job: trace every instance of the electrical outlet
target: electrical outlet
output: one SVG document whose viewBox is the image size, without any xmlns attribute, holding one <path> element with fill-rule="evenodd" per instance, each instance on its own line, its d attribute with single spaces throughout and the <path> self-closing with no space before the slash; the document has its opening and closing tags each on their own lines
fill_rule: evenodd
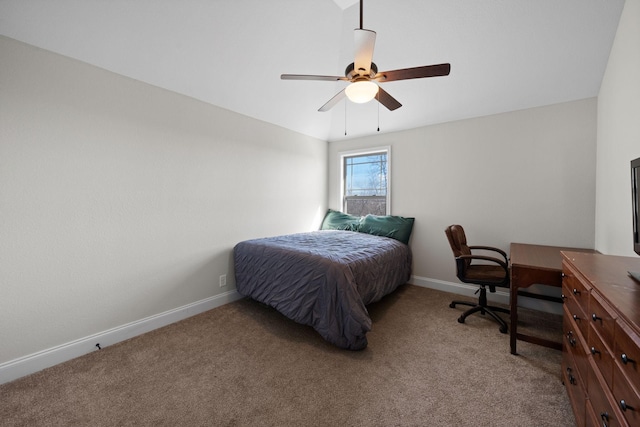
<svg viewBox="0 0 640 427">
<path fill-rule="evenodd" d="M 225 287 L 226 285 L 226 274 L 222 275 L 220 275 L 219 280 L 219 286 L 221 287 Z"/>
</svg>

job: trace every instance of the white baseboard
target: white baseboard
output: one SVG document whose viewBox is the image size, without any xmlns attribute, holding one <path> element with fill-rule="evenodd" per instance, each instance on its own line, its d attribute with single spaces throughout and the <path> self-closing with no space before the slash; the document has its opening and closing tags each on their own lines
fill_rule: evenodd
<svg viewBox="0 0 640 427">
<path fill-rule="evenodd" d="M 101 348 L 126 340 L 226 304 L 242 298 L 238 292 L 234 290 L 224 293 L 133 322 L 67 343 L 29 355 L 0 364 L 0 385 L 41 370 L 97 350 L 96 344 L 100 344 Z"/>
<path fill-rule="evenodd" d="M 414 285 L 452 293 L 472 297 L 478 297 L 474 294 L 479 287 L 462 283 L 456 283 L 417 276 L 412 276 L 409 283 Z M 518 307 L 522 307 L 558 315 L 562 315 L 562 308 L 561 304 L 556 303 L 544 300 L 528 298 L 519 295 L 518 300 Z M 510 295 L 508 291 L 499 289 L 494 293 L 487 292 L 487 299 L 491 302 L 509 305 Z M 550 294 L 558 293 L 558 297 L 561 289 L 555 288 L 549 292 L 549 287 L 540 288 L 539 285 L 534 285 L 530 288 L 537 292 Z"/>
<path fill-rule="evenodd" d="M 477 297 L 478 295 L 474 293 L 478 290 L 478 286 L 470 285 L 462 283 L 456 283 L 417 276 L 412 276 L 409 283 L 419 286 L 451 293 L 472 297 Z M 503 290 L 498 290 L 494 293 L 487 292 L 487 298 L 490 302 L 508 305 L 509 303 L 509 293 Z"/>
</svg>

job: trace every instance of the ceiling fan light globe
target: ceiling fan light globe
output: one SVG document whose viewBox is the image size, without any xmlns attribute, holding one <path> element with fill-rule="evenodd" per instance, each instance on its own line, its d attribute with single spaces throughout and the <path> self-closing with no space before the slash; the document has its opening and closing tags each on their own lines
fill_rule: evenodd
<svg viewBox="0 0 640 427">
<path fill-rule="evenodd" d="M 378 85 L 371 81 L 359 81 L 352 83 L 346 87 L 345 92 L 349 100 L 355 103 L 365 103 L 370 101 L 375 98 L 378 92 Z"/>
</svg>

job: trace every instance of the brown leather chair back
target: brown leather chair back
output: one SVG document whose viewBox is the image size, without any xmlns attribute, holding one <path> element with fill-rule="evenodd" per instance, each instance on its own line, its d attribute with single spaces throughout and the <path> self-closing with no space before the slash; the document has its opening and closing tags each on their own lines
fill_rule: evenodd
<svg viewBox="0 0 640 427">
<path fill-rule="evenodd" d="M 459 225 L 452 225 L 444 229 L 449 242 L 455 258 L 457 258 L 463 255 L 471 255 L 471 251 L 467 243 L 466 236 L 463 227 Z M 464 268 L 468 267 L 471 261 L 470 259 L 466 259 L 464 264 Z"/>
</svg>

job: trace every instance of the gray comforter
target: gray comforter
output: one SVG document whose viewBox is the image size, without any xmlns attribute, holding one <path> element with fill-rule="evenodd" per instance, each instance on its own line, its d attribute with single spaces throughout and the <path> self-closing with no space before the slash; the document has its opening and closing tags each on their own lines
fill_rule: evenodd
<svg viewBox="0 0 640 427">
<path fill-rule="evenodd" d="M 234 255 L 236 286 L 239 293 L 271 306 L 298 323 L 312 326 L 324 339 L 341 348 L 358 350 L 367 347 L 366 333 L 371 329 L 371 320 L 365 306 L 380 299 L 408 281 L 411 273 L 411 251 L 407 245 L 389 238 L 348 231 L 323 230 L 313 232 L 244 241 L 235 246 Z"/>
</svg>

